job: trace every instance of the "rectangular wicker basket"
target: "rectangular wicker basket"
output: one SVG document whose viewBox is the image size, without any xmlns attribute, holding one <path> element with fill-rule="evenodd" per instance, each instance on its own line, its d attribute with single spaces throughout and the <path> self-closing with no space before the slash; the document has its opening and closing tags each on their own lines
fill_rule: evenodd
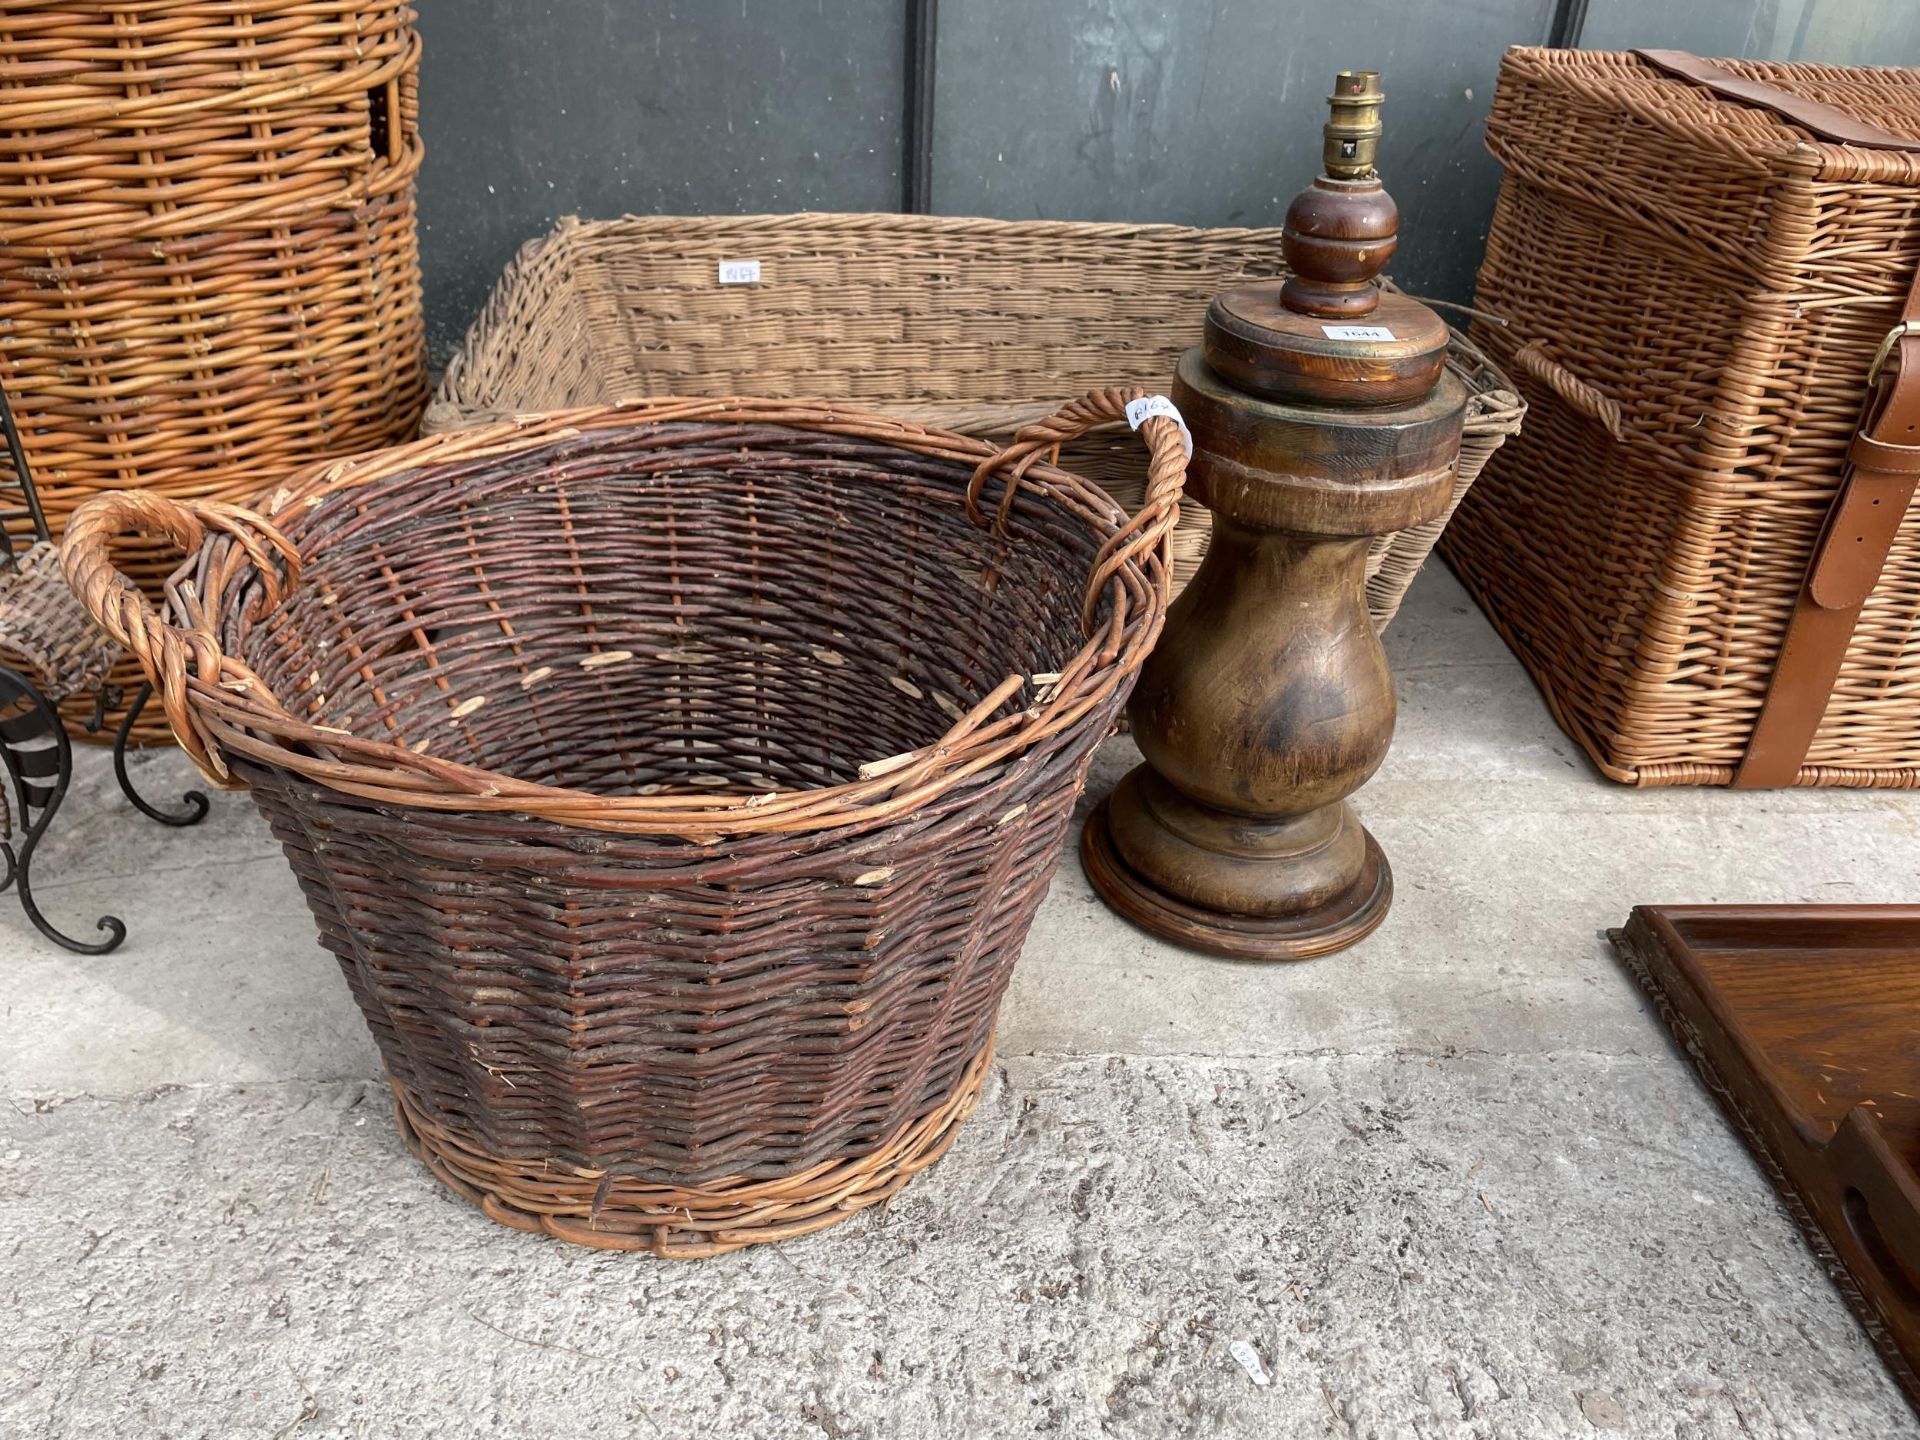
<svg viewBox="0 0 1920 1440">
<path fill-rule="evenodd" d="M 1506 322 L 1473 330 L 1494 360 L 1519 378 L 1531 409 L 1526 432 L 1494 461 L 1450 527 L 1442 549 L 1543 690 L 1558 720 L 1612 779 L 1643 786 L 1732 783 L 1749 759 L 1763 706 L 1798 702 L 1807 718 L 1797 744 L 1767 761 L 1777 778 L 1737 782 L 1911 787 L 1920 779 L 1920 516 L 1890 501 L 1905 516 L 1856 623 L 1833 644 L 1836 683 L 1809 686 L 1777 661 L 1843 481 L 1877 349 L 1884 351 L 1920 264 L 1920 151 L 1897 148 L 1920 134 L 1920 71 L 1712 61 L 1740 78 L 1735 99 L 1673 69 L 1702 66 L 1690 57 L 1514 49 L 1504 61 L 1486 143 L 1506 169 L 1475 304 Z M 1880 149 L 1826 139 L 1836 118 L 1893 132 Z"/>
<path fill-rule="evenodd" d="M 1060 393 L 1106 385 L 1167 386 L 1180 353 L 1196 342 L 1210 297 L 1231 283 L 1284 273 L 1279 231 L 865 214 L 751 217 L 635 217 L 590 223 L 571 218 L 521 249 L 450 364 L 424 423 L 428 432 L 459 428 L 505 415 L 665 395 L 834 398 L 997 439 L 1048 413 Z M 1461 336 L 1452 360 L 1473 392 L 1454 503 L 1524 413 L 1513 386 Z M 1377 626 L 1386 625 L 1445 524 L 1445 519 L 1376 541 L 1370 560 L 1369 598 Z M 1097 434 L 1067 448 L 1064 462 L 1134 509 L 1145 486 L 1139 448 L 1124 432 Z M 1187 502 L 1174 537 L 1176 585 L 1197 569 L 1212 522 L 1202 506 Z M 756 283 L 721 283 L 720 266 L 755 261 Z"/>
</svg>

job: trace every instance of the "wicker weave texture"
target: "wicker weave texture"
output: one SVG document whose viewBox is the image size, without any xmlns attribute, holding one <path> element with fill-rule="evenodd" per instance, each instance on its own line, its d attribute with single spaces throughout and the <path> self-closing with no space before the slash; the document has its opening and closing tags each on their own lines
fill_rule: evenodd
<svg viewBox="0 0 1920 1440">
<path fill-rule="evenodd" d="M 1464 336 L 1455 330 L 1450 335 L 1448 366 L 1468 385 L 1470 393 L 1449 504 L 1435 519 L 1376 539 L 1371 543 L 1367 561 L 1367 598 L 1376 631 L 1383 631 L 1398 611 L 1410 587 L 1457 510 L 1493 455 L 1523 427 L 1527 405 L 1510 381 Z"/>
<path fill-rule="evenodd" d="M 970 1102 L 1010 970 L 1057 861 L 1094 747 L 1110 729 L 1165 615 L 1167 536 L 1185 468 L 1176 427 L 1148 420 L 1154 494 L 1130 519 L 1093 485 L 1038 461 L 1052 445 L 1120 415 L 1131 392 L 1106 392 L 1031 430 L 1002 457 L 984 443 L 854 411 L 765 402 L 665 401 L 454 434 L 305 472 L 270 499 L 271 516 L 138 494 L 103 497 L 74 518 L 62 559 L 97 619 L 146 661 L 186 749 L 219 779 L 247 784 L 280 839 L 388 1064 L 409 1138 L 448 1183 L 499 1219 L 597 1243 L 690 1255 L 825 1224 L 883 1196 L 936 1154 Z M 129 525 L 156 527 L 194 553 L 172 627 L 112 568 L 107 539 Z"/>
<path fill-rule="evenodd" d="M 26 674 L 55 705 L 67 695 L 88 691 L 101 683 L 122 655 L 119 645 L 97 627 L 63 576 L 56 545 L 42 541 L 31 545 L 0 572 L 0 663 Z"/>
<path fill-rule="evenodd" d="M 1197 341 L 1210 298 L 1232 283 L 1285 273 L 1279 231 L 855 214 L 729 218 L 633 217 L 607 222 L 570 221 L 520 251 L 447 370 L 425 421 L 430 432 L 543 410 L 662 394 L 848 396 L 915 419 L 1003 439 L 1048 411 L 1061 390 L 1119 383 L 1163 390 L 1183 352 Z M 1485 458 L 1518 425 L 1523 410 L 1511 385 L 1463 341 L 1454 358 L 1476 393 L 1459 473 L 1462 494 Z M 1069 446 L 1063 462 L 1133 509 L 1145 491 L 1139 447 L 1124 435 L 1096 434 Z M 1389 620 L 1440 531 L 1433 526 L 1377 540 L 1370 562 L 1370 596 L 1378 626 Z M 1176 590 L 1198 568 L 1212 524 L 1205 507 L 1188 502 L 1172 539 Z M 727 260 L 759 260 L 759 285 L 720 285 L 717 267 Z"/>
<path fill-rule="evenodd" d="M 1475 336 L 1520 382 L 1531 408 L 1526 430 L 1496 457 L 1446 532 L 1445 552 L 1544 690 L 1557 718 L 1611 778 L 1640 785 L 1728 783 L 1745 749 L 1865 399 L 1867 368 L 1920 264 L 1920 156 L 1823 143 L 1761 109 L 1730 103 L 1624 55 L 1517 49 L 1505 61 L 1487 141 L 1507 170 L 1475 303 L 1508 323 L 1476 326 Z M 1799 783 L 1910 786 L 1920 781 L 1920 518 L 1910 514 L 1865 612 Z M 1920 72 L 1723 61 L 1725 68 L 1843 108 L 1904 135 L 1920 135 Z"/>
<path fill-rule="evenodd" d="M 0 366 L 55 538 L 76 506 L 100 490 L 141 487 L 172 496 L 245 498 L 305 459 L 387 445 L 411 433 L 424 399 L 424 354 L 412 183 L 420 160 L 415 93 L 419 51 L 412 10 L 399 0 L 172 0 L 133 6 L 70 0 L 21 0 L 0 20 Z M 157 548 L 129 549 L 129 569 L 155 586 L 173 563 Z M 70 722 L 92 711 L 83 695 L 67 711 Z M 115 678 L 135 684 L 138 669 L 126 666 Z M 156 721 L 142 738 L 164 737 Z"/>
</svg>

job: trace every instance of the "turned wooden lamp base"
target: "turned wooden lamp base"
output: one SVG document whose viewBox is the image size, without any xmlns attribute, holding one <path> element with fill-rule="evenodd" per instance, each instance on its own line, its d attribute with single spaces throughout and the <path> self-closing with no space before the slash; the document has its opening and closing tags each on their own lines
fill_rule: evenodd
<svg viewBox="0 0 1920 1440">
<path fill-rule="evenodd" d="M 1380 926 L 1391 904 L 1392 880 L 1381 850 L 1347 803 L 1388 752 L 1395 710 L 1394 684 L 1365 602 L 1366 560 L 1372 535 L 1424 522 L 1441 512 L 1450 493 L 1466 390 L 1449 374 L 1417 402 L 1358 410 L 1276 403 L 1233 390 L 1212 371 L 1198 346 L 1181 360 L 1173 393 L 1196 438 L 1188 473 L 1191 493 L 1213 512 L 1214 530 L 1203 564 L 1171 608 L 1159 642 L 1142 669 L 1127 712 L 1144 763 L 1125 776 L 1089 820 L 1081 844 L 1082 862 L 1101 897 L 1124 917 L 1163 938 L 1220 956 L 1298 961 L 1344 950 Z"/>
<path fill-rule="evenodd" d="M 1450 499 L 1468 391 L 1444 369 L 1447 326 L 1417 301 L 1381 294 L 1376 277 L 1397 243 L 1397 211 L 1372 168 L 1381 93 L 1373 71 L 1339 74 L 1322 147 L 1327 170 L 1290 206 L 1282 242 L 1290 277 L 1231 288 L 1209 304 L 1201 342 L 1180 359 L 1171 396 L 1191 431 L 1187 495 L 1213 513 L 1206 559 L 1171 608 L 1126 712 L 1143 760 L 1092 814 L 1081 840 L 1082 863 L 1100 896 L 1125 918 L 1170 941 L 1219 955 L 1256 960 L 1299 960 L 1345 950 L 1379 926 L 1392 903 L 1391 873 L 1378 845 L 1346 802 L 1386 757 L 1396 709 L 1393 681 L 1365 601 L 1366 561 L 1372 538 L 1437 519 Z"/>
<path fill-rule="evenodd" d="M 1355 944 L 1381 924 L 1392 903 L 1391 867 L 1372 835 L 1353 821 L 1365 851 L 1359 873 L 1345 890 L 1303 911 L 1267 916 L 1235 914 L 1197 905 L 1166 891 L 1138 873 L 1128 863 L 1114 842 L 1110 818 L 1113 796 L 1101 802 L 1082 829 L 1080 852 L 1083 868 L 1098 893 L 1120 915 L 1149 932 L 1186 947 L 1229 958 L 1262 961 L 1299 961 L 1334 953 Z M 1276 888 L 1288 878 L 1281 862 L 1267 862 L 1274 865 Z"/>
</svg>

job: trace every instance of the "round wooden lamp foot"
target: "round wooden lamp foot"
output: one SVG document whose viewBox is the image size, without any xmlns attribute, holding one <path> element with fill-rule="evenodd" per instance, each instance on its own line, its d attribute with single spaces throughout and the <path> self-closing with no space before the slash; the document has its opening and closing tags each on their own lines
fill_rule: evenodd
<svg viewBox="0 0 1920 1440">
<path fill-rule="evenodd" d="M 1095 889 L 1114 910 L 1143 929 L 1178 944 L 1228 958 L 1264 961 L 1293 961 L 1309 959 L 1343 950 L 1368 935 L 1384 920 L 1392 901 L 1391 870 L 1373 835 L 1363 830 L 1366 857 L 1352 885 L 1329 901 L 1300 913 L 1270 917 L 1232 915 L 1196 906 L 1160 888 L 1134 871 L 1116 849 L 1109 827 L 1109 801 L 1102 800 L 1083 828 L 1080 846 L 1082 866 Z"/>
</svg>

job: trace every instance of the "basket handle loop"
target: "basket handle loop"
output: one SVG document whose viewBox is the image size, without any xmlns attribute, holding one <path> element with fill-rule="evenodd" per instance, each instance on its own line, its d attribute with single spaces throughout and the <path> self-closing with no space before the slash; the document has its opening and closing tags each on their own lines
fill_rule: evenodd
<svg viewBox="0 0 1920 1440">
<path fill-rule="evenodd" d="M 1520 347 L 1514 354 L 1514 362 L 1517 367 L 1565 401 L 1577 412 L 1601 425 L 1615 441 L 1624 441 L 1625 437 L 1622 408 L 1619 401 L 1605 394 L 1596 387 L 1581 379 L 1565 366 L 1550 356 L 1542 344 L 1536 341 Z"/>
<path fill-rule="evenodd" d="M 204 775 L 216 784 L 231 787 L 228 768 L 207 726 L 188 701 L 189 675 L 217 685 L 225 675 L 260 683 L 243 664 L 224 656 L 212 629 L 202 624 L 188 629 L 167 622 L 132 581 L 114 566 L 109 541 L 127 532 L 163 535 L 191 555 L 200 549 L 209 531 L 225 534 L 241 547 L 260 576 L 269 610 L 279 604 L 287 588 L 297 582 L 300 562 L 296 547 L 271 523 L 243 507 L 212 501 L 170 499 L 152 491 L 106 491 L 86 502 L 68 519 L 60 559 L 68 583 L 99 626 L 138 660 L 160 699 L 178 742 Z"/>
<path fill-rule="evenodd" d="M 1145 497 L 1139 510 L 1105 542 L 1096 556 L 1083 604 L 1083 632 L 1092 634 L 1101 594 L 1117 572 L 1164 545 L 1179 517 L 1179 500 L 1186 481 L 1187 449 L 1180 424 L 1166 415 L 1152 414 L 1136 427 L 1150 453 Z M 986 524 L 978 499 L 988 477 L 1004 468 L 1007 479 L 994 521 L 995 530 L 1005 534 L 1018 488 L 1027 471 L 1044 456 L 1055 458 L 1061 445 L 1101 426 L 1129 421 L 1127 406 L 1149 394 L 1140 388 L 1102 388 L 1064 404 L 1054 415 L 1023 427 L 1003 450 L 978 465 L 965 492 L 968 515 L 978 524 Z M 1160 579 L 1164 598 L 1172 580 L 1169 567 Z"/>
</svg>

